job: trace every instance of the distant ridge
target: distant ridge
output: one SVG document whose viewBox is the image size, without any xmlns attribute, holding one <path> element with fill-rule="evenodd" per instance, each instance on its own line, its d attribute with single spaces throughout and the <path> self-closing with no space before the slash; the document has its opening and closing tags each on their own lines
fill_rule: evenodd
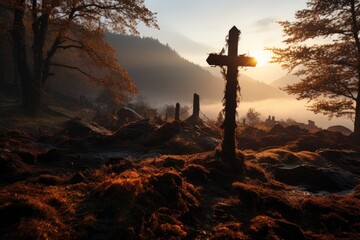
<svg viewBox="0 0 360 240">
<path fill-rule="evenodd" d="M 203 68 L 184 59 L 174 50 L 155 39 L 151 38 L 142 38 L 134 36 L 128 36 L 112 34 L 107 34 L 107 40 L 115 49 L 117 53 L 120 65 L 127 70 L 134 80 L 139 90 L 140 94 L 152 104 L 161 105 L 179 102 L 190 102 L 194 92 L 199 94 L 202 102 L 219 102 L 223 99 L 224 80 L 215 75 L 210 73 L 208 68 Z M 281 98 L 286 96 L 286 94 L 272 86 L 254 80 L 248 77 L 242 76 L 240 80 L 242 89 L 242 99 L 245 101 L 251 101 L 262 100 L 272 98 Z M 205 52 L 204 58 L 208 57 Z"/>
<path fill-rule="evenodd" d="M 281 87 L 287 87 L 285 86 L 290 85 L 296 83 L 300 81 L 299 77 L 296 76 L 292 74 L 288 74 L 276 80 L 271 83 L 272 86 L 280 88 Z"/>
<path fill-rule="evenodd" d="M 192 63 L 183 58 L 167 45 L 162 44 L 157 40 L 150 38 L 139 38 L 141 37 L 108 34 L 107 38 L 109 42 L 116 50 L 120 64 L 127 70 L 134 80 L 139 90 L 140 94 L 152 103 L 159 104 L 165 104 L 175 102 L 191 101 L 193 93 L 198 93 L 201 97 L 202 101 L 214 102 L 215 101 L 220 101 L 222 97 L 222 91 L 218 91 L 223 88 L 223 82 L 206 71 L 199 66 Z"/>
</svg>

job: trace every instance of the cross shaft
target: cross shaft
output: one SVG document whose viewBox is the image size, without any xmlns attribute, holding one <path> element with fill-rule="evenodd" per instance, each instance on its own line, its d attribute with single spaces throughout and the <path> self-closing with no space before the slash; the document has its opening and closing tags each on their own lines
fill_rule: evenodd
<svg viewBox="0 0 360 240">
<path fill-rule="evenodd" d="M 227 66 L 227 70 L 225 92 L 225 117 L 223 125 L 224 131 L 222 146 L 222 152 L 223 160 L 232 164 L 238 165 L 236 159 L 235 133 L 236 125 L 237 92 L 239 86 L 237 78 L 238 74 L 238 66 L 249 66 L 253 67 L 256 66 L 256 59 L 242 55 L 238 56 L 238 44 L 240 32 L 235 26 L 229 31 L 228 48 L 228 56 L 214 54 L 210 54 L 207 59 L 208 65 L 223 66 Z"/>
</svg>

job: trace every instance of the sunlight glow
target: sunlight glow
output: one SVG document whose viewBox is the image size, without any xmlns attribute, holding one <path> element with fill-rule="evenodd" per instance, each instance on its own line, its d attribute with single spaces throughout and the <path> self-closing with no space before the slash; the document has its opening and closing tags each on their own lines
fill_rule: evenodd
<svg viewBox="0 0 360 240">
<path fill-rule="evenodd" d="M 271 53 L 272 52 L 263 50 L 259 50 L 251 53 L 250 55 L 256 58 L 257 60 L 257 66 L 262 66 L 266 65 L 270 62 L 271 58 Z"/>
</svg>

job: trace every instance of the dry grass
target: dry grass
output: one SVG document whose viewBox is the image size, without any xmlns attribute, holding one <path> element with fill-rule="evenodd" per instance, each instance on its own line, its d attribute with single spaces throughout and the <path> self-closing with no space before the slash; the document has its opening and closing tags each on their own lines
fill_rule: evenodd
<svg viewBox="0 0 360 240">
<path fill-rule="evenodd" d="M 322 239 L 344 237 L 358 237 L 360 209 L 359 188 L 349 195 L 331 195 L 333 197 L 305 195 L 300 191 L 277 182 L 260 165 L 250 161 L 245 162 L 245 182 L 236 181 L 236 176 L 228 176 L 223 182 L 233 181 L 232 188 L 228 188 L 212 176 L 215 170 L 210 167 L 216 155 L 208 153 L 198 155 L 178 156 L 169 155 L 153 158 L 123 166 L 124 161 L 112 161 L 113 163 L 86 174 L 86 182 L 68 185 L 69 179 L 49 174 L 44 174 L 31 178 L 27 181 L 9 185 L 0 191 L 0 213 L 2 226 L 0 232 L 2 236 L 17 239 L 29 238 L 34 239 L 86 239 L 90 238 L 109 239 L 116 237 L 122 239 L 147 239 L 151 238 L 182 239 L 191 238 L 208 239 L 304 239 L 311 238 Z M 305 159 L 312 155 L 305 152 L 300 154 Z M 269 153 L 276 154 L 276 150 Z"/>
<path fill-rule="evenodd" d="M 175 135 L 158 146 L 172 148 L 181 151 L 182 155 L 160 155 L 138 159 L 134 157 L 111 158 L 106 160 L 71 157 L 68 150 L 56 148 L 60 158 L 47 162 L 26 162 L 29 156 L 23 153 L 31 151 L 35 158 L 48 150 L 38 145 L 35 139 L 25 132 L 17 131 L 0 133 L 1 153 L 0 152 L 1 177 L 6 175 L 13 180 L 8 183 L 2 179 L 0 191 L 0 238 L 10 239 L 258 239 L 360 239 L 360 186 L 347 195 L 332 194 L 318 195 L 301 191 L 295 186 L 290 186 L 275 180 L 275 176 L 271 171 L 278 165 L 293 165 L 310 164 L 316 166 L 333 163 L 340 167 L 351 165 L 347 169 L 356 173 L 356 152 L 333 150 L 313 151 L 305 150 L 293 151 L 288 146 L 248 150 L 238 153 L 238 161 L 245 159 L 244 169 L 237 169 L 222 160 L 216 151 L 187 154 L 197 148 L 192 134 L 189 142 L 180 127 L 180 134 Z M 70 181 L 75 174 L 81 175 L 82 181 Z M 141 146 L 134 142 L 129 141 L 135 148 Z M 251 132 L 262 133 L 255 129 L 245 130 Z M 80 140 L 91 144 L 88 138 Z M 16 148 L 21 148 L 23 152 L 15 152 Z M 152 133 L 143 139 L 154 137 Z M 51 144 L 62 144 L 55 141 Z M 204 127 L 200 131 L 204 131 L 208 128 Z M 340 162 L 345 159 L 347 164 Z M 76 165 L 81 161 L 83 165 Z"/>
</svg>

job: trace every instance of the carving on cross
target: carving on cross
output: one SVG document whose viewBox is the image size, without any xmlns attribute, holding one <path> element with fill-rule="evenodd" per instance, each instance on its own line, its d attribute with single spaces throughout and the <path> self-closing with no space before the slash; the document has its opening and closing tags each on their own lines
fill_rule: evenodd
<svg viewBox="0 0 360 240">
<path fill-rule="evenodd" d="M 228 55 L 210 54 L 206 60 L 209 65 L 218 66 L 227 66 L 226 84 L 225 91 L 225 117 L 223 125 L 224 130 L 224 134 L 222 144 L 222 149 L 221 151 L 223 160 L 232 164 L 239 165 L 239 162 L 236 157 L 235 135 L 236 123 L 237 94 L 238 80 L 237 81 L 238 72 L 238 67 L 255 67 L 257 63 L 255 58 L 242 55 L 238 56 L 238 44 L 240 32 L 235 26 L 230 29 L 229 33 L 228 46 Z M 243 162 L 241 162 L 241 167 L 243 166 Z"/>
</svg>

